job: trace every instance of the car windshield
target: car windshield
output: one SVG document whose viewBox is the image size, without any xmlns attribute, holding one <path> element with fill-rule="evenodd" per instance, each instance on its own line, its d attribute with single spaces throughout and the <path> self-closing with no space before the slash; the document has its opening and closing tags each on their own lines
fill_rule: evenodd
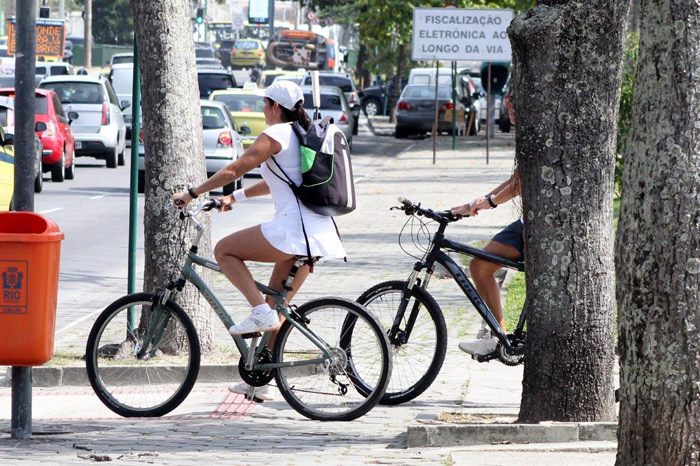
<svg viewBox="0 0 700 466">
<path fill-rule="evenodd" d="M 125 68 L 123 69 L 112 69 L 112 76 L 111 81 L 114 89 L 117 94 L 132 94 L 133 86 L 133 68 Z"/>
<path fill-rule="evenodd" d="M 255 50 L 259 48 L 259 45 L 257 41 L 247 40 L 241 40 L 243 41 L 238 41 L 236 42 L 234 47 L 237 49 L 242 50 Z"/>
<path fill-rule="evenodd" d="M 47 70 L 45 66 L 36 66 L 35 71 L 36 69 L 35 73 L 36 75 L 41 76 L 45 75 L 47 72 Z"/>
<path fill-rule="evenodd" d="M 232 79 L 230 75 L 226 74 L 213 74 L 199 73 L 198 76 L 198 81 L 200 90 L 205 89 L 224 89 L 231 88 L 235 87 Z"/>
<path fill-rule="evenodd" d="M 348 78 L 340 76 L 327 76 L 321 75 L 319 81 L 320 85 L 325 86 L 329 86 L 338 87 L 344 92 L 353 92 L 352 81 Z M 307 77 L 305 84 L 311 84 L 311 78 Z"/>
<path fill-rule="evenodd" d="M 435 99 L 435 86 L 423 85 L 417 85 L 413 86 L 410 86 L 405 89 L 402 98 L 407 99 Z M 450 88 L 445 86 L 438 86 L 438 99 L 450 99 L 451 95 Z"/>
<path fill-rule="evenodd" d="M 211 107 L 204 107 L 204 105 L 201 109 L 202 115 L 202 121 L 203 129 L 220 129 L 225 127 L 225 118 L 223 114 L 220 109 Z"/>
<path fill-rule="evenodd" d="M 205 48 L 196 48 L 195 50 L 195 54 L 196 58 L 212 58 L 214 57 L 214 53 L 211 49 Z"/>
<path fill-rule="evenodd" d="M 133 63 L 133 56 L 131 55 L 127 55 L 123 56 L 113 56 L 111 60 L 112 65 L 128 63 Z"/>
<path fill-rule="evenodd" d="M 101 85 L 97 83 L 81 82 L 50 82 L 48 83 L 43 83 L 39 86 L 45 89 L 54 90 L 62 103 L 87 104 L 102 104 L 105 100 L 103 93 L 103 89 Z"/>
<path fill-rule="evenodd" d="M 321 109 L 326 110 L 343 110 L 341 97 L 339 95 L 331 94 L 321 94 Z M 311 94 L 304 93 L 304 103 L 303 105 L 305 109 L 313 109 L 313 99 Z"/>
<path fill-rule="evenodd" d="M 214 96 L 213 100 L 223 102 L 229 107 L 231 111 L 242 112 L 263 112 L 264 106 L 264 101 L 261 96 L 245 94 L 222 94 Z"/>
<path fill-rule="evenodd" d="M 50 67 L 51 73 L 49 74 L 54 75 L 69 75 L 68 68 L 64 66 L 52 66 Z"/>
</svg>

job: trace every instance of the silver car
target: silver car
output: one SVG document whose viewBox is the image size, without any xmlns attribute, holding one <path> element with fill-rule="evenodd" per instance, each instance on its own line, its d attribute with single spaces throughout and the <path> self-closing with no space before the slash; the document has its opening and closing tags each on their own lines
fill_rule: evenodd
<svg viewBox="0 0 700 466">
<path fill-rule="evenodd" d="M 211 176 L 222 168 L 234 161 L 243 154 L 242 140 L 235 122 L 231 117 L 229 108 L 223 102 L 205 100 L 201 100 L 201 105 L 204 153 L 205 157 L 207 176 Z M 138 192 L 143 194 L 145 186 L 145 146 L 142 142 L 139 148 L 138 183 Z M 223 187 L 223 195 L 228 195 L 241 187 L 241 180 L 239 179 Z"/>
<path fill-rule="evenodd" d="M 108 168 L 115 168 L 119 165 L 124 165 L 124 152 L 126 144 L 126 130 L 122 110 L 129 106 L 127 101 L 121 107 L 117 96 L 107 78 L 102 75 L 72 75 L 68 76 L 50 76 L 42 80 L 39 87 L 45 89 L 53 90 L 58 96 L 66 113 L 71 112 L 76 112 L 81 116 L 71 126 L 75 139 L 75 156 L 89 156 L 105 160 Z"/>
<path fill-rule="evenodd" d="M 108 78 L 117 96 L 120 106 L 124 107 L 123 114 L 126 130 L 126 139 L 131 141 L 133 86 L 133 75 L 134 67 L 133 63 L 120 63 L 112 66 L 108 74 Z M 125 102 L 129 103 L 128 107 Z"/>
<path fill-rule="evenodd" d="M 329 116 L 333 117 L 334 122 L 345 135 L 351 150 L 352 146 L 353 129 L 355 125 L 355 120 L 348 103 L 343 90 L 337 87 L 325 86 L 320 86 L 321 102 L 320 112 L 322 118 Z M 304 108 L 311 119 L 313 119 L 314 107 L 313 108 L 312 89 L 310 86 L 302 86 L 302 90 L 304 94 Z"/>
</svg>

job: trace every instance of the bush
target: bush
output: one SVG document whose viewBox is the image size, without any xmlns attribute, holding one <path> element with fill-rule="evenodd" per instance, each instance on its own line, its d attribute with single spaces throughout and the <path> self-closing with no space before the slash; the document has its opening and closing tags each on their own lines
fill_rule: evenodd
<svg viewBox="0 0 700 466">
<path fill-rule="evenodd" d="M 639 34 L 635 32 L 628 34 L 624 46 L 624 56 L 623 71 L 619 109 L 617 142 L 615 176 L 615 190 L 618 197 L 620 196 L 622 185 L 622 175 L 624 164 L 624 154 L 626 149 L 627 139 L 630 128 L 633 99 L 633 94 L 635 81 L 639 44 Z"/>
</svg>

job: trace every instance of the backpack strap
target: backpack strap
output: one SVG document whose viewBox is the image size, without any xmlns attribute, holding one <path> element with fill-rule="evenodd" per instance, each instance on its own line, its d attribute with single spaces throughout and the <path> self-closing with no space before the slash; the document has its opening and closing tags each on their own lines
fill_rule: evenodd
<svg viewBox="0 0 700 466">
<path fill-rule="evenodd" d="M 336 223 L 334 219 L 334 217 L 330 217 L 334 226 L 338 237 L 342 244 L 342 238 L 339 232 L 339 230 Z M 344 257 L 344 262 L 347 262 L 347 256 Z"/>
</svg>

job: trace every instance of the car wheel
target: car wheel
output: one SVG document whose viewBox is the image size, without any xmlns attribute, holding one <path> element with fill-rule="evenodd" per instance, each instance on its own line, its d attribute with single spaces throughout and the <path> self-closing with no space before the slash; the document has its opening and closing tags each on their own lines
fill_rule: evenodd
<svg viewBox="0 0 700 466">
<path fill-rule="evenodd" d="M 367 99 L 364 104 L 363 109 L 367 116 L 374 116 L 380 114 L 380 102 L 376 99 Z"/>
<path fill-rule="evenodd" d="M 506 132 L 506 133 L 510 132 L 511 128 L 511 124 L 510 120 L 507 118 L 499 121 L 499 128 L 500 128 L 502 132 Z"/>
<path fill-rule="evenodd" d="M 138 171 L 137 180 L 137 192 L 140 193 L 144 193 L 145 187 L 145 173 L 142 169 Z"/>
<path fill-rule="evenodd" d="M 408 136 L 408 132 L 405 128 L 397 126 L 395 129 L 395 137 L 398 138 L 405 138 Z"/>
<path fill-rule="evenodd" d="M 109 154 L 106 157 L 106 164 L 107 168 L 115 168 L 117 167 L 118 159 L 118 155 L 117 153 L 118 147 L 115 147 L 113 151 Z"/>
<path fill-rule="evenodd" d="M 74 157 L 70 166 L 70 167 L 66 166 L 64 171 L 65 173 L 65 179 L 69 180 L 73 180 L 75 176 L 75 155 Z"/>
<path fill-rule="evenodd" d="M 42 191 L 43 187 L 43 174 L 41 170 L 41 168 L 38 172 L 34 182 L 34 191 L 35 193 L 39 193 Z"/>
<path fill-rule="evenodd" d="M 118 165 L 120 166 L 124 166 L 125 164 L 125 153 L 124 155 L 125 149 L 121 149 L 123 150 L 118 154 Z"/>
<path fill-rule="evenodd" d="M 51 178 L 52 182 L 63 182 L 65 178 L 65 151 L 61 151 L 61 156 L 59 161 L 51 166 Z"/>
</svg>

